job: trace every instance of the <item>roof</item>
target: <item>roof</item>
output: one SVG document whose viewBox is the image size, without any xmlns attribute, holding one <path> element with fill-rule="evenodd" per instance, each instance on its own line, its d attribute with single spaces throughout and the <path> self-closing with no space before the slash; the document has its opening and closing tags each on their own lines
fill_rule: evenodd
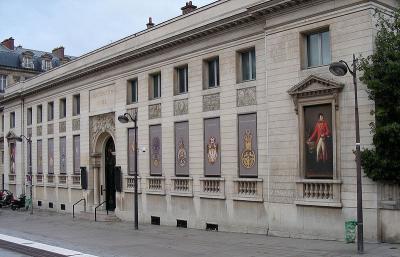
<svg viewBox="0 0 400 257">
<path fill-rule="evenodd" d="M 47 55 L 51 56 L 52 67 L 60 66 L 61 61 L 58 57 L 51 53 L 43 51 L 28 49 L 24 48 L 20 46 L 14 48 L 14 50 L 9 49 L 1 44 L 0 45 L 0 66 L 17 69 L 32 70 L 38 72 L 43 72 L 41 63 L 43 55 Z M 22 55 L 28 52 L 33 53 L 33 57 L 34 69 L 26 68 L 22 66 Z M 68 58 L 70 60 L 76 59 L 76 57 L 65 55 L 65 58 Z"/>
</svg>

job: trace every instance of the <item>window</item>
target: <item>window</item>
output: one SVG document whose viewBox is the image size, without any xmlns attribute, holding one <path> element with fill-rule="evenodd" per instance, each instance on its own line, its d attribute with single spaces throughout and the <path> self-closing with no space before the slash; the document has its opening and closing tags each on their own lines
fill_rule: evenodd
<svg viewBox="0 0 400 257">
<path fill-rule="evenodd" d="M 158 73 L 150 75 L 150 98 L 149 98 L 150 100 L 160 98 L 161 96 L 161 73 Z"/>
<path fill-rule="evenodd" d="M 43 159 L 42 150 L 42 140 L 37 140 L 37 174 L 42 174 L 43 172 L 43 161 L 42 157 Z"/>
<path fill-rule="evenodd" d="M 183 66 L 181 67 L 175 68 L 175 78 L 176 94 L 183 94 L 188 92 L 188 66 Z"/>
<path fill-rule="evenodd" d="M 54 118 L 54 102 L 49 102 L 48 105 L 48 110 L 47 114 L 48 116 L 48 121 L 52 121 Z"/>
<path fill-rule="evenodd" d="M 66 174 L 67 171 L 66 166 L 66 137 L 60 137 L 59 145 L 60 157 L 60 174 Z"/>
<path fill-rule="evenodd" d="M 48 139 L 48 174 L 54 174 L 54 140 L 55 139 L 52 138 Z"/>
<path fill-rule="evenodd" d="M 127 104 L 137 103 L 138 99 L 138 81 L 137 79 L 133 79 L 128 81 L 127 90 Z"/>
<path fill-rule="evenodd" d="M 80 135 L 77 135 L 73 136 L 73 170 L 74 174 L 80 174 Z"/>
<path fill-rule="evenodd" d="M 27 109 L 27 125 L 32 125 L 32 109 L 31 107 Z"/>
<path fill-rule="evenodd" d="M 73 116 L 81 115 L 80 114 L 80 95 L 78 94 L 79 95 L 74 95 L 73 98 Z"/>
<path fill-rule="evenodd" d="M 7 86 L 7 75 L 0 75 L 0 93 L 3 93 L 5 90 Z"/>
<path fill-rule="evenodd" d="M 2 115 L 1 118 L 1 131 L 4 132 L 4 115 Z"/>
<path fill-rule="evenodd" d="M 206 61 L 205 78 L 205 89 L 209 88 L 213 88 L 218 87 L 220 82 L 219 65 L 219 58 L 217 57 Z"/>
<path fill-rule="evenodd" d="M 256 61 L 255 50 L 253 47 L 252 49 L 240 52 L 239 54 L 240 56 L 240 81 L 245 81 L 252 80 L 256 79 Z"/>
<path fill-rule="evenodd" d="M 59 111 L 59 118 L 61 119 L 66 117 L 66 98 L 62 98 L 61 100 L 60 98 Z"/>
<path fill-rule="evenodd" d="M 10 115 L 10 128 L 15 128 L 15 112 L 11 112 Z"/>
<path fill-rule="evenodd" d="M 42 62 L 42 70 L 46 71 L 51 69 L 52 67 L 51 60 L 47 59 L 43 59 Z"/>
<path fill-rule="evenodd" d="M 24 68 L 29 68 L 33 69 L 34 67 L 33 58 L 30 56 L 23 56 L 23 60 L 22 65 Z"/>
<path fill-rule="evenodd" d="M 330 64 L 331 60 L 330 39 L 329 31 L 322 32 L 314 33 L 306 35 L 306 39 L 307 67 L 312 67 Z"/>
<path fill-rule="evenodd" d="M 38 124 L 42 122 L 42 105 L 38 105 L 37 108 L 37 122 Z"/>
</svg>

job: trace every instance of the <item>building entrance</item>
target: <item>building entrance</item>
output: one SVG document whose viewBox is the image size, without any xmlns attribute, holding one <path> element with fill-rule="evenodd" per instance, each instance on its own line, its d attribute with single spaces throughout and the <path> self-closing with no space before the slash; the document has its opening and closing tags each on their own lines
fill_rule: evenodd
<svg viewBox="0 0 400 257">
<path fill-rule="evenodd" d="M 115 145 L 113 140 L 111 136 L 107 141 L 106 143 L 105 152 L 105 181 L 106 201 L 106 206 L 107 210 L 112 211 L 114 211 L 116 207 L 116 198 L 115 175 L 115 167 L 116 163 L 115 150 Z"/>
</svg>

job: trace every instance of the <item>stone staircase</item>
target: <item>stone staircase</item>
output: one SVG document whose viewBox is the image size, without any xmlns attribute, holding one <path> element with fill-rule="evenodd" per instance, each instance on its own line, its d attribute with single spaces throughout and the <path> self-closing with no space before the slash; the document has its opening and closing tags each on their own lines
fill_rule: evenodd
<svg viewBox="0 0 400 257">
<path fill-rule="evenodd" d="M 114 212 L 110 211 L 108 213 L 104 210 L 98 210 L 97 213 L 97 221 L 100 222 L 117 222 L 121 220 L 116 216 Z M 76 218 L 86 220 L 94 221 L 95 219 L 95 213 L 86 211 L 88 212 L 81 211 L 77 216 L 76 214 Z"/>
</svg>

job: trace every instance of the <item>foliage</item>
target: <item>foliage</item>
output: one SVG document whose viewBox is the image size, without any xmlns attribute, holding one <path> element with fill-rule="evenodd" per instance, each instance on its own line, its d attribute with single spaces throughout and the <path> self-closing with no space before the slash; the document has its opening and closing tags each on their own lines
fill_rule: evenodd
<svg viewBox="0 0 400 257">
<path fill-rule="evenodd" d="M 375 41 L 375 50 L 373 54 L 367 58 L 362 59 L 359 69 L 363 72 L 363 76 L 359 79 L 367 85 L 367 91 L 370 99 L 375 101 L 375 110 L 370 113 L 375 116 L 375 122 L 371 124 L 371 131 L 373 135 L 373 141 L 374 149 L 364 149 L 361 154 L 361 163 L 367 176 L 375 181 L 388 182 L 400 184 L 400 32 L 400 8 L 390 16 L 378 12 L 377 33 Z"/>
</svg>

